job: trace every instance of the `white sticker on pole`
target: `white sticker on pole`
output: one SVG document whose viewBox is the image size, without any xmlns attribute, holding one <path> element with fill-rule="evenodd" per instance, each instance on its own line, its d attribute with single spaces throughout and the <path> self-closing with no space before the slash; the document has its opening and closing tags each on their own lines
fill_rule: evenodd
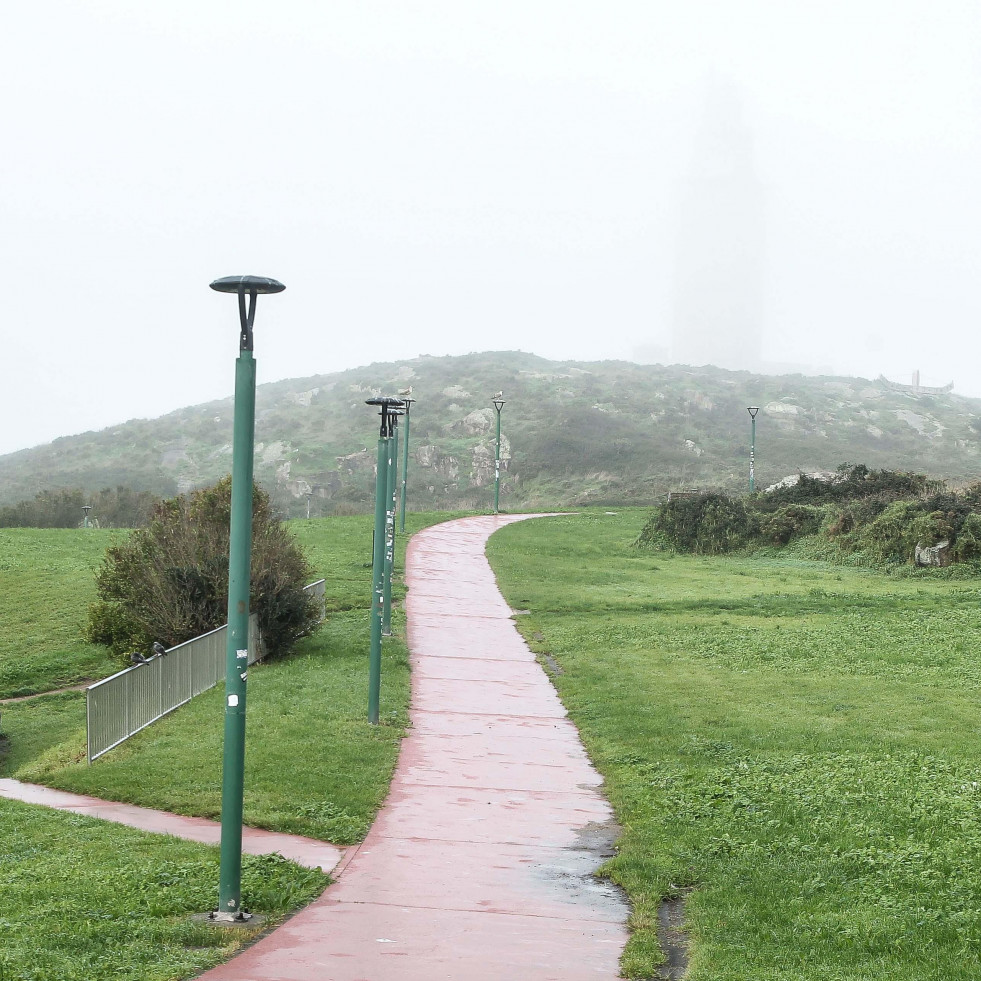
<svg viewBox="0 0 981 981">
<path fill-rule="evenodd" d="M 247 659 L 248 655 L 248 649 L 238 649 L 235 656 L 239 659 Z"/>
<path fill-rule="evenodd" d="M 237 694 L 229 694 L 228 697 L 228 707 L 236 707 L 239 703 L 239 698 Z"/>
</svg>

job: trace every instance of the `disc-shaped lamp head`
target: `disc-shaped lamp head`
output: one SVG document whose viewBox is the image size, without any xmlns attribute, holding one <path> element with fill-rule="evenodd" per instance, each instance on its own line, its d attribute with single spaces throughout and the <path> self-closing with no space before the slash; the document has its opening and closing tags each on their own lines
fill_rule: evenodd
<svg viewBox="0 0 981 981">
<path fill-rule="evenodd" d="M 272 278 L 246 275 L 244 276 L 230 276 L 217 279 L 211 283 L 211 288 L 219 292 L 236 293 L 243 291 L 248 293 L 253 292 L 257 294 L 268 294 L 282 292 L 285 288 L 284 284 Z"/>
<path fill-rule="evenodd" d="M 285 289 L 285 285 L 272 278 L 248 275 L 223 277 L 210 283 L 212 289 L 220 292 L 237 294 L 239 301 L 239 307 L 241 327 L 240 351 L 253 350 L 253 335 L 252 331 L 254 320 L 256 295 L 278 293 Z M 245 296 L 249 297 L 248 309 L 246 307 Z"/>
<path fill-rule="evenodd" d="M 366 404 L 380 406 L 381 424 L 381 437 L 385 438 L 390 435 L 389 429 L 391 424 L 390 415 L 394 415 L 394 410 L 403 408 L 403 401 L 398 398 L 386 396 L 377 396 L 366 400 Z"/>
</svg>

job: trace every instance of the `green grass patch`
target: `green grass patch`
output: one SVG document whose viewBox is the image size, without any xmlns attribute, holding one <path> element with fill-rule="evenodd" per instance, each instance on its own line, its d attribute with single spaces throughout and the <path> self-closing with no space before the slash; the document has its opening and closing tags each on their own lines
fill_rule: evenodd
<svg viewBox="0 0 981 981">
<path fill-rule="evenodd" d="M 0 799 L 0 916 L 3 928 L 0 975 L 5 981 L 47 981 L 51 979 L 83 978 L 87 981 L 165 981 L 192 977 L 228 958 L 259 931 L 239 932 L 193 921 L 190 916 L 214 909 L 218 867 L 217 849 L 73 815 Z M 251 910 L 277 920 L 316 897 L 330 881 L 321 872 L 302 868 L 277 856 L 245 856 L 243 860 L 243 890 Z"/>
<path fill-rule="evenodd" d="M 106 676 L 124 665 L 112 656 L 103 647 L 84 642 L 82 633 L 89 605 L 96 599 L 94 576 L 108 545 L 122 533 L 95 529 L 0 529 L 0 591 L 5 599 L 0 610 L 0 698 L 43 692 Z"/>
<path fill-rule="evenodd" d="M 301 641 L 289 657 L 254 666 L 249 674 L 244 817 L 250 826 L 304 834 L 345 845 L 361 840 L 385 796 L 407 720 L 409 689 L 408 658 L 401 611 L 393 612 L 393 637 L 383 643 L 381 725 L 367 723 L 367 702 L 372 518 L 357 516 L 294 521 L 293 530 L 327 580 L 328 621 L 312 636 Z M 7 752 L 0 759 L 0 774 L 63 789 L 189 815 L 217 818 L 220 813 L 222 747 L 224 718 L 222 686 L 218 686 L 152 725 L 89 766 L 85 762 L 85 695 L 66 694 L 7 705 L 2 713 Z M 399 568 L 403 567 L 405 542 L 410 532 L 448 517 L 444 514 L 407 515 L 407 535 L 401 536 Z M 396 600 L 405 594 L 400 581 L 393 590 Z"/>
<path fill-rule="evenodd" d="M 244 821 L 253 826 L 305 834 L 345 845 L 361 839 L 386 793 L 405 725 L 409 683 L 407 649 L 399 637 L 388 638 L 383 646 L 381 726 L 370 726 L 367 721 L 367 612 L 334 613 L 317 634 L 301 641 L 292 657 L 250 668 L 247 728 Z M 218 685 L 87 766 L 85 762 L 84 697 L 71 702 L 75 720 L 69 721 L 69 709 L 58 728 L 60 741 L 37 731 L 45 727 L 44 710 L 33 702 L 9 705 L 3 715 L 10 746 L 5 775 L 99 797 L 214 819 L 220 815 L 222 746 L 224 720 L 223 687 Z M 20 744 L 29 738 L 40 752 L 32 753 Z"/>
<path fill-rule="evenodd" d="M 551 655 L 564 671 L 554 681 L 600 772 L 625 833 L 604 872 L 627 890 L 633 903 L 633 935 L 621 963 L 626 977 L 650 978 L 661 955 L 655 930 L 662 899 L 690 889 L 685 911 L 692 942 L 691 981 L 807 981 L 825 979 L 972 979 L 981 975 L 981 770 L 978 754 L 976 638 L 981 622 L 978 581 L 908 578 L 790 558 L 696 558 L 637 551 L 630 546 L 645 518 L 641 511 L 597 512 L 508 526 L 491 539 L 489 554 L 510 605 L 532 611 L 518 623 L 535 650 Z"/>
</svg>

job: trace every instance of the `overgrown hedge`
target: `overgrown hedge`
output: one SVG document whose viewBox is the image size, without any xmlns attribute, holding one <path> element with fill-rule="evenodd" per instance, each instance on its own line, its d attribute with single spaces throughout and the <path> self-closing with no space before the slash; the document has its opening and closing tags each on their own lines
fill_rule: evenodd
<svg viewBox="0 0 981 981">
<path fill-rule="evenodd" d="M 957 493 L 927 476 L 843 464 L 828 481 L 801 475 L 797 484 L 739 499 L 716 493 L 674 497 L 653 513 L 636 541 L 642 547 L 664 546 L 697 554 L 721 554 L 750 545 L 784 546 L 797 539 L 815 535 L 834 542 L 843 553 L 859 555 L 876 564 L 912 562 L 917 546 L 930 546 L 948 540 L 954 561 L 981 561 L 981 483 Z"/>
</svg>

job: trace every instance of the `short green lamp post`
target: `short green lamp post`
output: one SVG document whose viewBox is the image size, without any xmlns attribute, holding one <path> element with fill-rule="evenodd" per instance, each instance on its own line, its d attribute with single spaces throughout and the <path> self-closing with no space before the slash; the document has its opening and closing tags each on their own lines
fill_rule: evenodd
<svg viewBox="0 0 981 981">
<path fill-rule="evenodd" d="M 286 287 L 274 279 L 252 276 L 231 276 L 210 283 L 215 291 L 237 294 L 240 317 L 240 353 L 236 362 L 234 412 L 229 562 L 228 617 L 226 658 L 225 713 L 222 784 L 219 903 L 211 918 L 239 923 L 251 917 L 242 909 L 241 888 L 242 841 L 247 670 L 248 666 L 249 611 L 252 520 L 256 360 L 253 356 L 253 327 L 257 294 L 279 293 Z"/>
<path fill-rule="evenodd" d="M 400 399 L 389 397 L 376 397 L 366 400 L 366 404 L 379 406 L 381 420 L 377 451 L 375 503 L 372 567 L 372 598 L 370 628 L 368 722 L 374 725 L 379 723 L 382 624 L 384 608 L 384 585 L 387 502 L 390 498 L 388 494 L 388 474 L 390 413 L 392 409 L 401 405 Z"/>
<path fill-rule="evenodd" d="M 416 400 L 411 397 L 412 389 L 411 387 L 406 390 L 398 392 L 404 407 L 404 433 L 402 437 L 402 465 L 399 512 L 399 530 L 402 534 L 405 530 L 405 521 L 407 490 L 407 476 L 409 456 L 410 414 L 411 406 Z"/>
<path fill-rule="evenodd" d="M 503 392 L 498 392 L 491 401 L 495 407 L 497 416 L 496 425 L 495 464 L 495 480 L 494 511 L 495 515 L 499 513 L 500 480 L 501 458 L 501 413 L 505 401 L 503 397 Z"/>
<path fill-rule="evenodd" d="M 759 410 L 759 406 L 752 406 L 747 409 L 751 418 L 751 440 L 749 470 L 749 492 L 752 494 L 755 490 L 755 445 L 756 417 Z"/>
</svg>

